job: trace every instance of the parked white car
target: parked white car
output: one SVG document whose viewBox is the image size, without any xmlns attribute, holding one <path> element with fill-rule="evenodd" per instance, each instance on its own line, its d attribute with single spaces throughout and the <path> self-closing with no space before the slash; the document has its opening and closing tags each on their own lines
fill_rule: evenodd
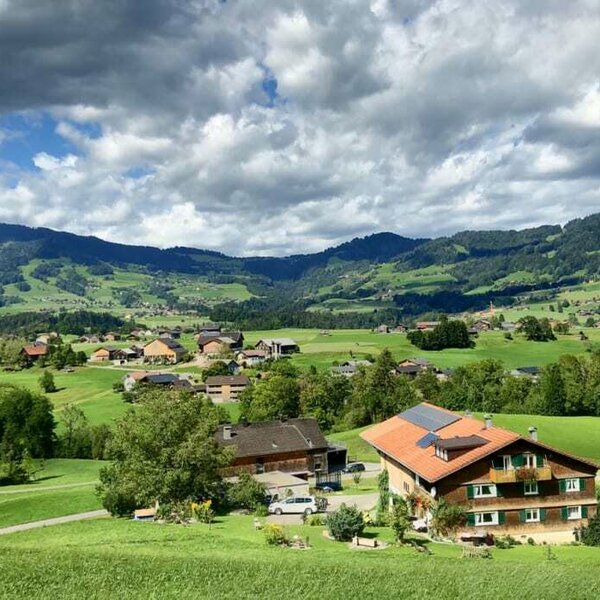
<svg viewBox="0 0 600 600">
<path fill-rule="evenodd" d="M 285 514 L 303 514 L 308 515 L 319 512 L 316 500 L 314 496 L 299 496 L 297 497 L 292 497 L 279 501 L 271 503 L 268 507 L 269 513 L 278 515 Z"/>
</svg>

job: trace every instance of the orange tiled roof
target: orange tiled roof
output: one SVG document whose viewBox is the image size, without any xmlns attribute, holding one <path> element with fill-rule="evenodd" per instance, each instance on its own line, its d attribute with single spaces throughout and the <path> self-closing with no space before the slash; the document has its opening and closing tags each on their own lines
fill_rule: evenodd
<svg viewBox="0 0 600 600">
<path fill-rule="evenodd" d="M 23 348 L 23 351 L 29 356 L 36 356 L 47 355 L 48 349 L 46 345 L 41 344 L 39 345 L 28 345 Z"/>
<path fill-rule="evenodd" d="M 482 422 L 472 417 L 463 417 L 435 431 L 436 435 L 441 439 L 445 439 L 475 435 L 485 439 L 488 443 L 467 451 L 447 462 L 436 456 L 434 444 L 422 449 L 416 443 L 427 434 L 429 430 L 408 421 L 397 415 L 361 433 L 362 438 L 384 454 L 394 459 L 429 482 L 435 482 L 514 442 L 520 438 L 519 434 L 497 427 L 486 428 Z M 455 414 L 450 411 L 425 403 L 421 404 L 449 414 Z"/>
</svg>

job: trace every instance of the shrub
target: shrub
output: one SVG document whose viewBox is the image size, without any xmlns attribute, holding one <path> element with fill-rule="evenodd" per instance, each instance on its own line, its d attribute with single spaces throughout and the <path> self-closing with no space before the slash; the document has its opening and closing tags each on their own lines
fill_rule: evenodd
<svg viewBox="0 0 600 600">
<path fill-rule="evenodd" d="M 365 525 L 361 511 L 355 507 L 349 507 L 343 504 L 335 511 L 327 516 L 326 523 L 327 527 L 332 537 L 338 541 L 350 541 L 353 537 L 361 534 L 364 529 Z"/>
<path fill-rule="evenodd" d="M 390 517 L 390 524 L 397 542 L 403 542 L 406 532 L 410 529 L 411 523 L 407 503 L 401 498 L 395 498 L 394 506 L 393 506 Z"/>
<path fill-rule="evenodd" d="M 245 508 L 251 510 L 255 510 L 257 506 L 264 503 L 266 495 L 266 491 L 265 486 L 254 478 L 248 473 L 242 472 L 239 477 L 238 481 L 229 488 L 229 500 L 232 506 L 238 508 Z"/>
<path fill-rule="evenodd" d="M 497 548 L 502 549 L 507 549 L 511 548 L 516 545 L 521 544 L 516 539 L 509 535 L 502 537 L 498 537 L 494 538 L 494 543 Z"/>
<path fill-rule="evenodd" d="M 288 543 L 288 539 L 284 529 L 280 526 L 275 524 L 266 524 L 263 529 L 265 540 L 268 545 L 285 545 Z"/>
<path fill-rule="evenodd" d="M 268 511 L 268 507 L 267 506 L 263 504 L 258 504 L 260 505 L 257 505 L 254 511 L 254 516 L 257 517 L 267 517 L 269 513 Z"/>
<path fill-rule="evenodd" d="M 596 514 L 596 515 L 590 518 L 589 522 L 587 527 L 582 527 L 579 536 L 580 541 L 584 544 L 590 546 L 600 546 L 600 515 Z"/>
<path fill-rule="evenodd" d="M 533 538 L 529 537 L 527 540 L 527 544 L 530 545 L 535 545 L 535 540 Z"/>
<path fill-rule="evenodd" d="M 310 526 L 322 526 L 325 524 L 325 520 L 321 514 L 312 514 L 310 515 L 304 515 L 303 520 L 304 524 Z"/>
<path fill-rule="evenodd" d="M 200 523 L 209 524 L 209 525 L 213 522 L 215 514 L 214 510 L 211 507 L 213 502 L 209 499 L 199 504 L 197 503 L 191 503 L 191 511 L 193 515 Z"/>
<path fill-rule="evenodd" d="M 433 509 L 432 529 L 442 536 L 451 534 L 455 534 L 458 529 L 466 524 L 466 508 L 461 505 L 447 503 L 445 500 L 441 499 Z"/>
</svg>

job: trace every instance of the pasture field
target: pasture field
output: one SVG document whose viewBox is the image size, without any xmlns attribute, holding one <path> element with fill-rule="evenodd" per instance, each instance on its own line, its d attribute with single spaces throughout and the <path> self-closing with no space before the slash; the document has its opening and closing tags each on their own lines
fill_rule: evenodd
<svg viewBox="0 0 600 600">
<path fill-rule="evenodd" d="M 540 441 L 569 453 L 585 458 L 590 458 L 600 463 L 600 417 L 558 417 L 522 414 L 493 414 L 493 424 L 514 431 L 527 437 L 529 427 L 533 425 L 538 428 L 538 437 Z M 378 456 L 374 449 L 360 437 L 360 433 L 371 426 L 326 435 L 330 441 L 343 444 L 348 448 L 349 459 L 370 462 L 378 462 Z M 475 415 L 481 419 L 482 415 Z"/>
<path fill-rule="evenodd" d="M 303 551 L 266 546 L 262 532 L 254 529 L 252 516 L 218 517 L 212 527 L 198 524 L 187 527 L 117 520 L 107 518 L 40 529 L 0 537 L 0 568 L 3 574 L 2 596 L 13 598 L 53 597 L 68 598 L 104 598 L 108 597 L 149 598 L 321 598 L 370 598 L 503 599 L 513 598 L 517 589 L 519 598 L 592 600 L 600 595 L 600 581 L 596 575 L 600 566 L 600 550 L 593 548 L 564 546 L 551 549 L 555 560 L 547 560 L 547 549 L 539 546 L 518 546 L 508 550 L 492 549 L 492 560 L 460 560 L 461 548 L 453 545 L 428 544 L 433 555 L 427 556 L 409 547 L 391 547 L 375 551 L 354 551 L 347 544 L 327 540 L 321 534 L 322 527 L 290 526 L 287 532 L 310 538 L 311 549 Z M 391 530 L 370 528 L 364 534 L 391 543 Z"/>
<path fill-rule="evenodd" d="M 129 406 L 121 399 L 121 395 L 113 391 L 112 385 L 121 380 L 125 371 L 117 369 L 86 366 L 75 368 L 72 373 L 52 371 L 58 391 L 47 395 L 54 405 L 56 418 L 59 422 L 61 411 L 67 403 L 76 405 L 83 410 L 91 424 L 97 424 L 110 421 L 126 412 Z M 24 387 L 36 392 L 40 391 L 38 380 L 43 371 L 34 366 L 33 368 L 15 372 L 0 371 L 0 382 Z"/>
<path fill-rule="evenodd" d="M 313 365 L 321 369 L 329 368 L 334 360 L 340 362 L 354 358 L 362 358 L 368 355 L 376 356 L 383 348 L 389 348 L 396 359 L 416 357 L 424 357 L 440 368 L 449 368 L 486 359 L 496 359 L 502 361 L 508 369 L 520 366 L 542 366 L 556 360 L 563 354 L 579 354 L 588 350 L 589 344 L 580 341 L 577 335 L 564 335 L 554 342 L 530 342 L 515 333 L 513 341 L 505 339 L 503 333 L 497 331 L 481 333 L 477 339 L 475 347 L 468 349 L 448 349 L 441 351 L 421 351 L 410 343 L 405 334 L 381 334 L 366 330 L 330 330 L 328 335 L 321 335 L 320 331 L 315 329 L 282 329 L 271 331 L 257 331 L 245 332 L 246 344 L 255 344 L 260 338 L 290 337 L 296 340 L 300 347 L 300 353 L 293 356 L 292 361 L 299 366 L 304 368 Z M 590 343 L 600 342 L 600 329 L 587 329 Z"/>
<path fill-rule="evenodd" d="M 27 484 L 0 487 L 0 527 L 2 527 L 93 510 L 101 508 L 100 500 L 95 493 L 95 487 L 98 481 L 99 470 L 104 463 L 100 461 L 72 459 L 51 459 L 43 462 L 37 461 L 40 469 L 35 475 L 35 479 Z"/>
</svg>

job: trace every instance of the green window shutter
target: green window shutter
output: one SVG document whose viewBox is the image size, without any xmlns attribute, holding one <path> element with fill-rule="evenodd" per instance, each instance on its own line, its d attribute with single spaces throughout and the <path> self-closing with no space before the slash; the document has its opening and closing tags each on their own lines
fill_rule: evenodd
<svg viewBox="0 0 600 600">
<path fill-rule="evenodd" d="M 540 454 L 536 455 L 536 465 L 538 468 L 543 467 L 544 463 L 544 459 L 543 455 L 538 455 Z"/>
<path fill-rule="evenodd" d="M 523 466 L 524 464 L 524 457 L 521 455 L 513 455 L 511 459 L 513 466 L 513 467 L 518 468 Z"/>
<path fill-rule="evenodd" d="M 500 485 L 496 485 L 496 493 L 497 497 L 503 497 L 503 490 Z"/>
<path fill-rule="evenodd" d="M 467 498 L 469 499 L 473 499 L 474 497 L 474 486 L 472 485 L 468 485 L 467 488 Z"/>
<path fill-rule="evenodd" d="M 503 511 L 499 511 L 498 514 L 498 521 L 499 525 L 504 525 L 506 522 L 506 513 Z"/>
<path fill-rule="evenodd" d="M 525 523 L 526 521 L 526 512 L 525 510 L 521 510 L 520 512 L 519 510 L 519 518 L 520 522 Z"/>
<path fill-rule="evenodd" d="M 562 479 L 560 480 L 559 481 L 559 489 L 560 493 L 566 493 L 566 480 Z"/>
<path fill-rule="evenodd" d="M 561 519 L 564 520 L 568 520 L 568 512 L 567 507 L 561 507 Z"/>
<path fill-rule="evenodd" d="M 542 508 L 540 510 L 539 508 L 540 521 L 545 521 L 546 517 L 546 509 Z"/>
<path fill-rule="evenodd" d="M 587 518 L 588 516 L 588 507 L 586 506 L 582 506 L 581 509 L 581 514 L 582 518 Z"/>
<path fill-rule="evenodd" d="M 580 491 L 585 491 L 586 489 L 586 479 L 584 478 L 580 478 L 579 483 L 579 487 Z"/>
<path fill-rule="evenodd" d="M 472 513 L 467 513 L 467 525 L 471 526 L 475 526 L 475 515 Z"/>
</svg>

